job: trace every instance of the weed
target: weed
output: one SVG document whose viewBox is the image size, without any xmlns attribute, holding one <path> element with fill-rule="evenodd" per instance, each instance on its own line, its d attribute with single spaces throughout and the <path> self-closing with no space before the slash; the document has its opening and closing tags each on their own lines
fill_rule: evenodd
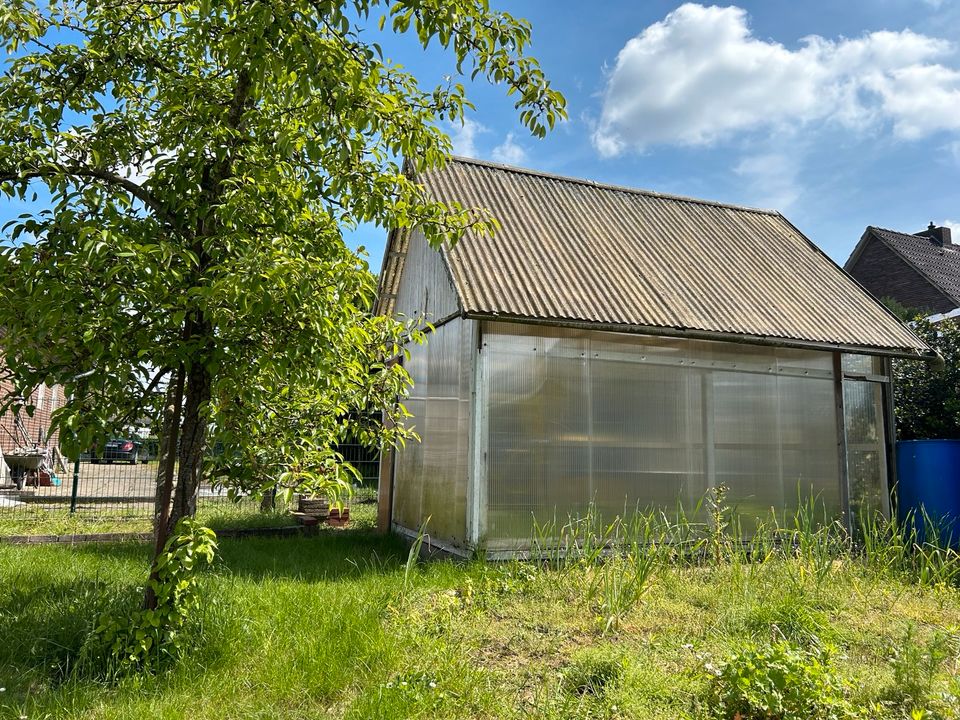
<svg viewBox="0 0 960 720">
<path fill-rule="evenodd" d="M 841 523 L 829 520 L 825 507 L 821 507 L 822 514 L 818 512 L 818 504 L 816 498 L 811 496 L 805 500 L 801 497 L 793 522 L 792 540 L 799 562 L 793 566 L 796 570 L 794 580 L 798 587 L 804 587 L 808 579 L 812 581 L 815 591 L 819 594 L 824 584 L 834 567 L 835 560 L 845 554 L 847 543 L 846 531 Z"/>
<path fill-rule="evenodd" d="M 623 657 L 604 650 L 581 653 L 570 666 L 565 669 L 562 675 L 561 687 L 567 693 L 580 696 L 588 695 L 601 696 L 607 693 L 609 689 L 621 681 L 624 674 L 626 664 Z"/>
<path fill-rule="evenodd" d="M 752 607 L 746 618 L 746 628 L 756 636 L 769 639 L 778 637 L 804 647 L 815 646 L 823 636 L 830 637 L 833 631 L 828 619 L 823 612 L 811 606 L 807 597 L 800 592 L 792 591 L 767 598 L 766 602 L 760 603 Z"/>
<path fill-rule="evenodd" d="M 180 654 L 184 649 L 182 631 L 190 616 L 200 608 L 196 572 L 199 560 L 212 564 L 217 548 L 215 533 L 192 518 L 183 518 L 178 523 L 164 550 L 154 561 L 153 573 L 149 582 L 156 599 L 156 606 L 125 613 L 105 612 L 100 618 L 81 654 L 81 662 L 91 670 L 106 670 L 108 675 L 122 675 L 137 671 L 155 669 L 163 660 Z"/>
<path fill-rule="evenodd" d="M 749 646 L 737 652 L 718 667 L 706 662 L 705 670 L 712 679 L 706 704 L 713 717 L 725 720 L 735 717 L 745 720 L 765 720 L 776 718 L 783 720 L 806 720 L 813 718 L 837 720 L 854 716 L 852 710 L 844 695 L 844 685 L 832 669 L 830 647 L 818 645 L 810 649 L 801 648 L 782 640 L 761 646 Z"/>
<path fill-rule="evenodd" d="M 403 583 L 403 594 L 405 598 L 412 586 L 412 581 L 414 572 L 418 564 L 421 550 L 424 540 L 429 537 L 426 533 L 426 527 L 431 517 L 427 517 L 423 522 L 420 527 L 417 535 L 410 547 L 404 568 Z"/>
<path fill-rule="evenodd" d="M 376 695 L 368 699 L 367 703 L 370 707 L 365 708 L 364 716 L 369 717 L 365 712 L 372 712 L 377 717 L 394 717 L 402 714 L 410 716 L 411 711 L 427 714 L 437 710 L 447 697 L 446 691 L 442 689 L 439 678 L 429 673 L 421 671 L 412 671 L 397 675 L 377 688 Z"/>
<path fill-rule="evenodd" d="M 903 576 L 923 587 L 934 588 L 955 587 L 960 581 L 960 554 L 951 545 L 954 536 L 942 531 L 938 522 L 931 518 L 922 507 L 919 514 L 911 510 L 901 523 L 894 518 L 888 520 L 878 515 L 870 516 L 861 520 L 859 537 L 861 554 L 866 565 L 879 577 Z M 925 536 L 921 541 L 917 528 L 918 523 L 925 528 Z"/>
<path fill-rule="evenodd" d="M 933 688 L 938 675 L 948 659 L 952 659 L 956 665 L 958 654 L 958 635 L 936 629 L 924 643 L 918 638 L 916 628 L 913 624 L 909 624 L 900 640 L 891 647 L 890 663 L 893 670 L 894 681 L 890 696 L 898 699 L 911 701 L 913 707 L 921 707 L 929 703 L 932 698 Z"/>
<path fill-rule="evenodd" d="M 730 556 L 731 542 L 728 533 L 731 510 L 726 501 L 728 488 L 722 484 L 708 490 L 706 497 L 710 521 L 707 541 L 708 551 L 714 565 L 718 566 Z"/>
<path fill-rule="evenodd" d="M 483 609 L 494 607 L 503 597 L 529 594 L 540 576 L 535 567 L 530 563 L 515 561 L 498 566 L 481 565 L 479 571 L 480 577 L 477 587 L 473 589 L 472 601 L 475 606 Z"/>
<path fill-rule="evenodd" d="M 858 520 L 857 548 L 866 567 L 872 571 L 877 578 L 888 578 L 904 572 L 911 564 L 911 550 L 915 544 L 916 532 L 911 523 L 899 524 L 895 517 L 888 520 L 881 513 L 863 514 Z"/>
<path fill-rule="evenodd" d="M 612 558 L 604 563 L 596 572 L 587 594 L 588 602 L 599 598 L 599 614 L 604 634 L 619 632 L 623 619 L 640 601 L 647 589 L 647 582 L 653 569 L 650 555 L 644 554 L 638 557 Z"/>
</svg>

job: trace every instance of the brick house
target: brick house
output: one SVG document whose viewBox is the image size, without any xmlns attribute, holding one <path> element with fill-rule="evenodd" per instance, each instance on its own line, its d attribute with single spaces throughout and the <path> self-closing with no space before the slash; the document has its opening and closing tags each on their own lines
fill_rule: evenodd
<svg viewBox="0 0 960 720">
<path fill-rule="evenodd" d="M 23 445 L 39 445 L 53 451 L 57 446 L 58 441 L 56 433 L 51 437 L 49 433 L 51 413 L 63 405 L 64 399 L 63 387 L 56 385 L 52 387 L 40 386 L 24 397 L 27 405 L 33 404 L 36 409 L 32 416 L 22 409 L 19 414 L 22 430 L 17 428 L 16 415 L 11 411 L 0 415 L 0 451 L 5 454 Z M 0 381 L 0 397 L 7 398 L 16 391 L 8 381 Z M 5 462 L 0 462 L 0 484 L 7 482 L 9 475 Z"/>
<path fill-rule="evenodd" d="M 869 226 L 866 230 L 844 266 L 845 270 L 878 299 L 892 298 L 907 308 L 936 313 L 947 313 L 960 307 L 960 248 L 953 244 L 950 229 L 946 227 L 935 227 L 932 223 L 925 231 L 910 234 Z"/>
</svg>

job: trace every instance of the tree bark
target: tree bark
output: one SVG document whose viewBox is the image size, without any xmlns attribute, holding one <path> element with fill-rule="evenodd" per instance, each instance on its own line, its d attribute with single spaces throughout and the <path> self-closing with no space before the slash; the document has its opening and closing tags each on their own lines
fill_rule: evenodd
<svg viewBox="0 0 960 720">
<path fill-rule="evenodd" d="M 181 365 L 170 379 L 165 399 L 162 422 L 163 432 L 161 452 L 159 460 L 155 501 L 154 528 L 154 557 L 151 566 L 150 581 L 156 580 L 155 560 L 164 549 L 170 533 L 170 525 L 169 521 L 179 434 L 184 386 L 184 370 Z M 157 599 L 151 582 L 148 582 L 145 592 L 144 607 L 148 609 L 156 609 Z"/>
<path fill-rule="evenodd" d="M 183 388 L 179 369 L 171 375 L 168 384 L 161 419 L 161 434 L 156 482 L 153 521 L 154 540 L 158 540 L 158 533 L 165 527 L 169 512 L 169 507 L 172 496 L 173 470 L 176 460 L 176 445 L 178 434 Z"/>
<path fill-rule="evenodd" d="M 269 490 L 263 493 L 260 503 L 260 512 L 265 513 L 270 512 L 276 508 L 276 495 L 277 491 L 275 486 Z"/>
<path fill-rule="evenodd" d="M 171 531 L 182 517 L 190 517 L 195 514 L 205 447 L 207 431 L 206 421 L 203 415 L 204 407 L 211 397 L 212 377 L 202 361 L 194 363 L 188 372 L 178 462 L 177 482 L 168 525 Z"/>
</svg>

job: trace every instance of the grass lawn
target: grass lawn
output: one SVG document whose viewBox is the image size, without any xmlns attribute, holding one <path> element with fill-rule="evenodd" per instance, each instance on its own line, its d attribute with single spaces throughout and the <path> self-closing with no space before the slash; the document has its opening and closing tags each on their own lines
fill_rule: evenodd
<svg viewBox="0 0 960 720">
<path fill-rule="evenodd" d="M 937 713 L 921 717 L 957 717 L 948 692 L 955 688 L 960 599 L 952 587 L 924 589 L 888 574 L 879 575 L 855 562 L 834 561 L 818 580 L 800 560 L 778 558 L 758 565 L 729 562 L 714 566 L 658 565 L 642 600 L 623 616 L 618 630 L 604 633 L 600 602 L 586 591 L 591 570 L 545 570 L 529 564 L 437 561 L 415 566 L 405 583 L 406 547 L 396 539 L 355 530 L 322 532 L 317 537 L 222 540 L 219 560 L 201 576 L 204 609 L 189 626 L 189 653 L 179 664 L 156 675 L 106 682 L 72 670 L 80 649 L 100 610 L 136 606 L 148 556 L 146 543 L 76 546 L 0 546 L 0 717 L 53 718 L 422 718 L 667 718 L 710 717 L 705 700 L 712 676 L 704 669 L 751 645 L 784 638 L 802 647 L 818 642 L 836 645 L 833 665 L 851 703 L 861 707 L 861 718 L 908 718 L 919 705 Z M 917 684 L 911 700 L 895 679 L 897 671 Z M 945 652 L 932 652 L 938 637 Z"/>
<path fill-rule="evenodd" d="M 59 535 L 109 533 L 142 533 L 151 531 L 151 520 L 143 509 L 138 510 L 102 508 L 94 512 L 70 513 L 68 509 L 18 508 L 14 511 L 0 508 L 0 537 L 23 535 Z M 199 505 L 197 518 L 213 530 L 263 528 L 274 528 L 295 525 L 295 520 L 285 508 L 266 512 L 260 512 L 258 503 L 252 500 L 245 500 L 238 504 L 225 501 L 202 500 Z M 364 528 L 372 527 L 375 522 L 376 506 L 368 503 L 354 502 L 350 508 L 354 524 Z"/>
</svg>

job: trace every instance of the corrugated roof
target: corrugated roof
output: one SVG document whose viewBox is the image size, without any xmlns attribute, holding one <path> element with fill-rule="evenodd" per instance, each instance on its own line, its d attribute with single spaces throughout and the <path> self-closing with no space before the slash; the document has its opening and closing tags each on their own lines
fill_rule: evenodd
<svg viewBox="0 0 960 720">
<path fill-rule="evenodd" d="M 443 251 L 465 315 L 608 327 L 619 330 L 678 332 L 692 335 L 727 334 L 746 340 L 776 339 L 803 344 L 826 344 L 903 354 L 928 353 L 930 349 L 778 213 L 600 184 L 467 159 L 458 158 L 418 178 L 435 200 L 489 209 L 502 226 L 492 237 L 469 233 L 455 246 Z M 385 264 L 382 285 L 394 284 L 402 263 Z M 388 247 L 387 261 L 398 255 Z"/>
<path fill-rule="evenodd" d="M 960 249 L 950 244 L 945 247 L 935 240 L 926 236 L 909 234 L 871 226 L 868 230 L 916 269 L 931 282 L 958 305 L 960 305 Z"/>
</svg>

